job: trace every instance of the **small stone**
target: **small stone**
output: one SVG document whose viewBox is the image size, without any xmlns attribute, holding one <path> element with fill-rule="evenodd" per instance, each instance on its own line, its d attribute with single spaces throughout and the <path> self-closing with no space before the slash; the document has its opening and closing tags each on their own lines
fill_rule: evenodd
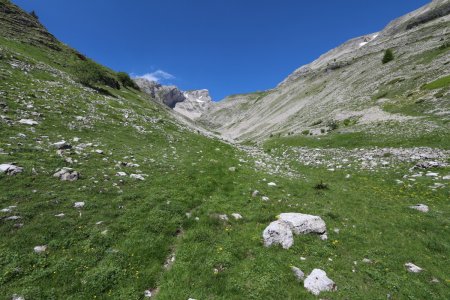
<svg viewBox="0 0 450 300">
<path fill-rule="evenodd" d="M 6 218 L 5 219 L 5 220 L 12 221 L 18 220 L 22 218 L 19 216 L 11 216 Z"/>
<path fill-rule="evenodd" d="M 253 190 L 252 197 L 257 197 L 259 195 L 259 191 L 258 190 L 255 190 L 254 192 Z"/>
<path fill-rule="evenodd" d="M 261 200 L 264 201 L 269 201 L 270 200 L 269 197 L 265 196 L 262 196 Z"/>
<path fill-rule="evenodd" d="M 292 266 L 291 269 L 293 272 L 298 281 L 303 281 L 305 276 L 304 272 L 302 271 L 298 268 L 294 266 Z"/>
<path fill-rule="evenodd" d="M 218 218 L 223 221 L 228 221 L 229 220 L 227 215 L 225 214 L 220 214 L 219 213 Z"/>
<path fill-rule="evenodd" d="M 405 266 L 409 272 L 414 273 L 420 273 L 423 269 L 412 263 L 405 263 Z"/>
<path fill-rule="evenodd" d="M 130 174 L 130 178 L 143 181 L 146 179 L 140 174 Z"/>
<path fill-rule="evenodd" d="M 80 209 L 84 207 L 85 206 L 85 202 L 75 202 L 74 204 L 74 208 L 76 208 Z"/>
<path fill-rule="evenodd" d="M 15 294 L 13 295 L 11 300 L 24 300 L 26 299 L 22 296 Z"/>
<path fill-rule="evenodd" d="M 65 214 L 63 213 L 61 213 L 54 216 L 57 217 L 61 218 L 65 216 Z"/>
<path fill-rule="evenodd" d="M 94 151 L 98 154 L 104 154 L 104 151 L 99 149 L 97 149 Z"/>
<path fill-rule="evenodd" d="M 421 212 L 424 212 L 425 213 L 429 211 L 429 207 L 427 205 L 423 204 L 416 204 L 418 205 L 410 206 L 409 208 L 417 210 Z"/>
<path fill-rule="evenodd" d="M 305 279 L 304 283 L 304 287 L 313 294 L 317 296 L 318 295 L 322 292 L 332 291 L 336 291 L 337 287 L 335 283 L 329 278 L 327 276 L 326 272 L 320 269 L 314 269 L 309 276 Z"/>
<path fill-rule="evenodd" d="M 122 177 L 126 177 L 127 175 L 127 173 L 123 172 L 117 172 L 116 176 Z"/>
<path fill-rule="evenodd" d="M 373 261 L 367 258 L 365 258 L 363 259 L 362 260 L 363 263 L 371 264 L 372 262 Z"/>
<path fill-rule="evenodd" d="M 62 140 L 62 141 L 54 143 L 53 144 L 54 147 L 60 150 L 62 150 L 71 149 L 72 147 L 71 145 L 66 142 L 67 141 Z"/>
<path fill-rule="evenodd" d="M 445 180 L 450 180 L 450 175 L 446 175 L 445 177 L 444 175 L 442 179 Z"/>
<path fill-rule="evenodd" d="M 149 290 L 145 290 L 144 293 L 144 297 L 151 298 L 152 296 L 152 292 Z"/>
<path fill-rule="evenodd" d="M 38 125 L 38 122 L 30 119 L 22 119 L 17 122 L 20 124 L 34 126 L 34 125 Z"/>
<path fill-rule="evenodd" d="M 47 249 L 47 245 L 43 245 L 41 246 L 35 246 L 34 248 L 34 252 L 38 254 L 40 254 L 46 251 Z"/>
<path fill-rule="evenodd" d="M 430 177 L 438 177 L 439 175 L 439 173 L 431 172 L 429 172 L 425 174 L 425 176 Z"/>
<path fill-rule="evenodd" d="M 238 213 L 232 213 L 232 217 L 233 216 L 235 220 L 239 220 L 243 218 L 242 215 L 241 215 Z"/>
<path fill-rule="evenodd" d="M 269 182 L 267 185 L 270 187 L 276 187 L 277 186 L 276 183 L 272 182 Z"/>
<path fill-rule="evenodd" d="M 231 172 L 235 172 L 236 171 L 236 167 L 230 167 L 228 170 Z"/>
</svg>

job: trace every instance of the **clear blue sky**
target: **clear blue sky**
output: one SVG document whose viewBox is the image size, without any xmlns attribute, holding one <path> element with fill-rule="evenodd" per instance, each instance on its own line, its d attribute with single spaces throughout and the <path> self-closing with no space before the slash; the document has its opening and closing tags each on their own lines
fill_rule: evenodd
<svg viewBox="0 0 450 300">
<path fill-rule="evenodd" d="M 174 84 L 185 90 L 208 88 L 216 101 L 230 94 L 250 92 L 272 88 L 298 67 L 312 61 L 325 52 L 351 38 L 381 30 L 391 20 L 430 2 L 426 0 L 265 0 L 56 0 L 13 0 L 13 2 L 28 11 L 35 10 L 43 24 L 59 39 L 97 61 L 117 71 L 124 71 L 137 75 L 149 74 L 160 79 L 163 84 Z"/>
</svg>

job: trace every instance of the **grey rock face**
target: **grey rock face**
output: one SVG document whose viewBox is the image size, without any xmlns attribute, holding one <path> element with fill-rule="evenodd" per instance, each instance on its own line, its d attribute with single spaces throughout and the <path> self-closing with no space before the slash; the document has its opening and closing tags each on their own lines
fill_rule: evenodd
<svg viewBox="0 0 450 300">
<path fill-rule="evenodd" d="M 204 89 L 205 90 L 197 90 L 184 92 L 185 100 L 181 102 L 176 103 L 174 110 L 180 113 L 193 120 L 198 119 L 202 114 L 213 106 L 213 103 L 208 90 Z"/>
<path fill-rule="evenodd" d="M 305 280 L 304 283 L 304 287 L 314 295 L 318 295 L 322 292 L 327 291 L 336 291 L 337 287 L 333 280 L 327 277 L 327 276 L 326 272 L 320 269 L 314 269 L 310 274 Z"/>
<path fill-rule="evenodd" d="M 164 86 L 156 82 L 154 82 L 141 78 L 136 78 L 135 81 L 142 91 L 143 91 L 157 101 L 166 105 L 167 106 L 191 119 L 197 119 L 206 111 L 212 107 L 213 103 L 208 90 L 202 89 L 204 90 L 182 91 L 174 86 Z"/>
<path fill-rule="evenodd" d="M 8 163 L 9 164 L 0 164 L 0 172 L 11 176 L 14 175 L 18 174 L 23 172 L 23 168 L 21 167 L 16 166 Z"/>
<path fill-rule="evenodd" d="M 277 244 L 279 244 L 285 249 L 289 249 L 293 244 L 293 234 L 290 228 L 286 223 L 279 221 L 274 221 L 265 229 L 263 233 L 264 245 L 267 247 Z"/>
</svg>

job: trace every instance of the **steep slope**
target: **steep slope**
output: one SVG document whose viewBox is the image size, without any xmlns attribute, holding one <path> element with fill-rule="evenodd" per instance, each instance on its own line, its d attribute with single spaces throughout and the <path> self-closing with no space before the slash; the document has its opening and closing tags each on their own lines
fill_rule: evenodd
<svg viewBox="0 0 450 300">
<path fill-rule="evenodd" d="M 431 132 L 448 132 L 448 119 L 450 111 L 448 83 L 434 88 L 423 88 L 426 84 L 449 75 L 450 25 L 450 0 L 438 0 L 392 22 L 383 31 L 353 39 L 323 55 L 311 64 L 301 67 L 288 77 L 274 89 L 263 93 L 232 96 L 221 101 L 202 116 L 201 122 L 227 136 L 241 140 L 258 140 L 265 139 L 272 135 L 298 135 L 302 133 L 322 134 L 331 128 L 326 124 L 346 125 L 345 131 L 382 133 L 388 131 L 390 126 L 396 126 L 396 133 L 402 137 L 414 137 Z M 386 49 L 392 49 L 396 58 L 392 61 L 383 65 L 381 61 Z"/>
</svg>

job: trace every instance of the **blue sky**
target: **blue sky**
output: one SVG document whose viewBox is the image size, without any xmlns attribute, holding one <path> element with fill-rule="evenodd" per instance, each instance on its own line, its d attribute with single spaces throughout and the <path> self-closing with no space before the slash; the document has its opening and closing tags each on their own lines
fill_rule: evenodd
<svg viewBox="0 0 450 300">
<path fill-rule="evenodd" d="M 185 90 L 208 88 L 216 101 L 228 95 L 271 89 L 297 68 L 312 61 L 322 54 L 351 38 L 381 30 L 391 20 L 430 2 L 426 0 L 325 0 L 319 1 L 285 0 L 123 0 L 13 0 L 13 2 L 28 11 L 35 10 L 43 24 L 59 39 L 97 61 L 117 71 L 123 71 L 137 75 L 147 74 L 151 78 L 159 79 L 163 84 L 174 84 Z"/>
</svg>

